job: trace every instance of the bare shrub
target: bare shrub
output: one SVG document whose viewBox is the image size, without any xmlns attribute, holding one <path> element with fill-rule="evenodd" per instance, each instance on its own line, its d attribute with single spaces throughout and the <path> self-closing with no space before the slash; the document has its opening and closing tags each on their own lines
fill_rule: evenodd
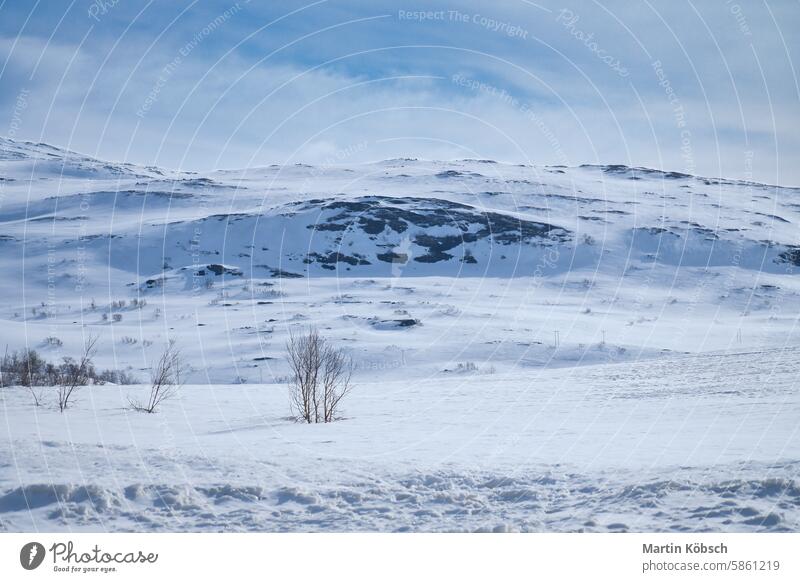
<svg viewBox="0 0 800 582">
<path fill-rule="evenodd" d="M 9 354 L 7 346 L 6 350 L 0 366 L 0 386 L 11 386 L 18 385 L 28 387 L 43 376 L 42 369 L 44 362 L 34 350 L 25 350 Z"/>
<path fill-rule="evenodd" d="M 18 360 L 19 382 L 21 385 L 29 387 L 41 383 L 45 362 L 38 354 L 35 350 L 28 349 L 21 354 Z M 14 353 L 14 358 L 18 355 Z"/>
<path fill-rule="evenodd" d="M 29 349 L 8 353 L 8 348 L 0 361 L 0 387 L 13 386 L 23 386 L 29 390 L 36 406 L 42 405 L 45 392 L 44 387 L 61 386 L 62 388 L 72 386 L 72 392 L 79 386 L 91 383 L 102 384 L 108 382 L 119 384 L 134 384 L 138 381 L 128 373 L 112 370 L 96 371 L 90 359 L 81 367 L 80 363 L 69 357 L 63 358 L 61 364 L 54 364 L 43 359 L 35 350 Z M 72 394 L 66 394 L 68 404 Z"/>
<path fill-rule="evenodd" d="M 139 412 L 154 413 L 162 402 L 175 396 L 182 383 L 184 368 L 183 359 L 175 341 L 171 340 L 160 355 L 151 371 L 151 384 L 149 398 L 145 404 L 138 401 L 129 400 L 131 408 Z"/>
<path fill-rule="evenodd" d="M 74 360 L 71 358 L 64 358 L 64 362 L 60 369 L 58 390 L 57 394 L 59 410 L 63 413 L 68 408 L 71 399 L 78 387 L 85 385 L 96 375 L 91 360 L 96 350 L 95 346 L 97 341 L 97 336 L 91 336 L 85 341 L 83 350 L 78 360 Z"/>
<path fill-rule="evenodd" d="M 291 405 L 298 420 L 308 423 L 328 423 L 336 420 L 341 401 L 350 392 L 353 367 L 352 359 L 341 349 L 333 346 L 313 328 L 307 332 L 299 335 L 291 334 L 286 346 L 287 356 L 291 371 L 290 386 Z"/>
<path fill-rule="evenodd" d="M 34 405 L 41 406 L 43 394 L 41 390 L 37 390 L 29 380 L 33 374 L 42 375 L 42 370 L 32 371 L 31 366 L 30 355 L 32 355 L 39 361 L 43 362 L 38 358 L 38 354 L 33 350 L 25 350 L 22 354 L 16 353 L 9 355 L 7 345 L 5 353 L 0 364 L 0 386 L 8 386 L 17 384 L 24 385 L 23 382 L 28 382 L 27 386 L 34 400 Z"/>
</svg>

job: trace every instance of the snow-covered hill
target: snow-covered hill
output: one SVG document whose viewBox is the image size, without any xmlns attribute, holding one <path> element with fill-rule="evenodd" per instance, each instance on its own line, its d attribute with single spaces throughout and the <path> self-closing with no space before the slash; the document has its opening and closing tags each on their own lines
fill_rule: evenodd
<svg viewBox="0 0 800 582">
<path fill-rule="evenodd" d="M 148 345 L 184 336 L 195 367 L 194 381 L 263 380 L 283 375 L 279 360 L 287 328 L 298 323 L 317 324 L 348 344 L 366 369 L 386 359 L 386 351 L 417 355 L 415 371 L 427 376 L 469 360 L 501 368 L 658 355 L 666 350 L 703 351 L 746 345 L 781 345 L 795 340 L 800 254 L 800 190 L 753 183 L 701 178 L 678 173 L 622 166 L 542 167 L 502 164 L 484 160 L 440 162 L 399 159 L 349 167 L 275 166 L 197 174 L 105 162 L 48 145 L 0 140 L 0 257 L 3 329 L 0 339 L 11 347 L 43 347 L 45 337 L 56 336 L 65 342 L 52 356 L 76 350 L 85 332 L 101 334 L 103 365 L 140 370 L 146 368 Z"/>
<path fill-rule="evenodd" d="M 187 386 L 156 415 L 138 414 L 127 405 L 144 387 L 104 385 L 81 388 L 75 406 L 60 415 L 46 388 L 39 408 L 23 388 L 0 388 L 5 438 L 0 439 L 0 530 L 455 530 L 728 531 L 797 530 L 800 523 L 798 401 L 800 190 L 621 166 L 542 167 L 509 165 L 484 160 L 436 161 L 392 160 L 348 167 L 274 166 L 200 174 L 109 163 L 44 145 L 0 140 L 0 341 L 11 350 L 34 348 L 50 361 L 75 355 L 88 335 L 98 336 L 97 367 L 124 370 L 144 381 L 155 356 L 171 338 L 177 341 L 190 367 Z M 325 426 L 296 424 L 289 416 L 284 350 L 289 331 L 312 325 L 354 357 L 354 390 L 342 407 L 346 419 Z"/>
<path fill-rule="evenodd" d="M 3 223 L 7 242 L 25 243 L 27 260 L 33 262 L 50 246 L 83 244 L 93 261 L 142 277 L 160 275 L 166 262 L 170 269 L 196 264 L 198 258 L 233 265 L 254 278 L 265 265 L 290 266 L 301 275 L 378 276 L 392 273 L 385 265 L 402 265 L 407 274 L 479 276 L 491 274 L 525 276 L 589 266 L 608 273 L 657 263 L 683 267 L 732 266 L 781 273 L 800 262 L 797 222 L 800 218 L 800 191 L 752 183 L 703 179 L 681 174 L 621 166 L 584 166 L 577 168 L 510 166 L 487 161 L 426 162 L 411 160 L 395 160 L 353 167 L 274 167 L 197 175 L 102 162 L 48 146 L 4 141 L 0 142 L 4 186 Z"/>
</svg>

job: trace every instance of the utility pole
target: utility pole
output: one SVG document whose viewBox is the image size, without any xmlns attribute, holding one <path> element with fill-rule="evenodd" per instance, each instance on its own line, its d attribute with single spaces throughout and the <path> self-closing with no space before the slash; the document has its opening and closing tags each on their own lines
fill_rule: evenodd
<svg viewBox="0 0 800 582">
<path fill-rule="evenodd" d="M 602 345 L 605 345 L 606 343 L 606 330 L 601 330 L 602 338 Z"/>
<path fill-rule="evenodd" d="M 560 346 L 560 334 L 558 330 L 554 330 L 554 347 L 557 348 Z"/>
</svg>

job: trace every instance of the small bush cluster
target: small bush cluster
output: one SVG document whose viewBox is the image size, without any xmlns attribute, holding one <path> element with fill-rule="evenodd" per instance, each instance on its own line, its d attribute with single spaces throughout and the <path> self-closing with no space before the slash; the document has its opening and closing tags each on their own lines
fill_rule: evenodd
<svg viewBox="0 0 800 582">
<path fill-rule="evenodd" d="M 40 356 L 38 352 L 32 349 L 27 349 L 5 354 L 0 363 L 0 386 L 54 386 L 59 385 L 67 378 L 75 378 L 78 365 L 74 359 L 69 357 L 64 357 L 60 363 L 49 362 Z M 123 384 L 134 384 L 138 381 L 129 374 L 123 371 L 113 370 L 96 370 L 90 358 L 85 364 L 78 377 L 85 384 L 102 384 L 106 383 Z"/>
</svg>

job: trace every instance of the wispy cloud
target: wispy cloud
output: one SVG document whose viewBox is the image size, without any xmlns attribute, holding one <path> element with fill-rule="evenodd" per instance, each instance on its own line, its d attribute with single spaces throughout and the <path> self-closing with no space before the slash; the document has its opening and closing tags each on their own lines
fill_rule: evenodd
<svg viewBox="0 0 800 582">
<path fill-rule="evenodd" d="M 7 3 L 0 11 L 0 58 L 3 62 L 0 114 L 8 126 L 20 91 L 27 91 L 27 107 L 16 123 L 16 136 L 49 141 L 101 157 L 195 169 L 300 161 L 319 162 L 358 143 L 351 161 L 401 156 L 436 158 L 479 156 L 517 162 L 555 163 L 614 162 L 789 184 L 800 184 L 800 169 L 796 168 L 800 93 L 794 64 L 799 53 L 798 33 L 788 24 L 799 15 L 798 4 L 786 1 L 765 4 L 654 2 L 495 3 L 464 1 L 436 7 L 424 2 L 335 2 L 255 4 L 243 1 L 152 3 L 127 1 L 112 3 L 75 2 L 68 11 Z M 453 81 L 455 74 L 494 90 L 481 89 Z"/>
</svg>

